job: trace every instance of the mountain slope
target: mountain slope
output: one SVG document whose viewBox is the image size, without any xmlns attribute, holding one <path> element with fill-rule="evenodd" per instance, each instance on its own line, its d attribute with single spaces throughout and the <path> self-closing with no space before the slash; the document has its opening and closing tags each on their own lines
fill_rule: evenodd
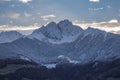
<svg viewBox="0 0 120 80">
<path fill-rule="evenodd" d="M 40 28 L 34 31 L 29 37 L 38 39 L 45 42 L 56 43 L 58 44 L 67 42 L 71 42 L 75 40 L 79 35 L 79 34 L 83 32 L 83 31 L 80 27 L 73 25 L 70 21 L 66 20 L 65 20 L 63 21 L 62 21 L 57 24 L 54 22 L 49 23 L 47 26 L 43 26 Z"/>
<path fill-rule="evenodd" d="M 12 42 L 13 41 L 21 37 L 23 37 L 23 35 L 16 31 L 11 31 L 7 32 L 1 32 L 0 35 L 0 43 Z"/>
</svg>

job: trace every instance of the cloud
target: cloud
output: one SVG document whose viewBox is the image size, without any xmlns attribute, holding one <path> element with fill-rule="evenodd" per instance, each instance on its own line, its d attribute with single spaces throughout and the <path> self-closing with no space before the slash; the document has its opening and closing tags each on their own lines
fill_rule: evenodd
<svg viewBox="0 0 120 80">
<path fill-rule="evenodd" d="M 27 3 L 33 1 L 31 0 L 0 0 L 0 2 L 7 2 L 14 1 L 18 1 L 23 3 Z"/>
<path fill-rule="evenodd" d="M 91 2 L 100 2 L 100 0 L 88 0 Z"/>
<path fill-rule="evenodd" d="M 9 12 L 8 15 L 8 17 L 14 19 L 18 19 L 20 16 L 20 14 L 15 12 Z"/>
<path fill-rule="evenodd" d="M 37 23 L 33 23 L 35 24 L 27 26 L 23 26 L 11 25 L 0 25 L 0 32 L 5 31 L 17 31 L 25 35 L 29 35 L 30 34 L 36 29 L 40 28 L 41 26 L 41 25 Z"/>
<path fill-rule="evenodd" d="M 3 1 L 8 2 L 13 0 L 0 0 Z"/>
<path fill-rule="evenodd" d="M 20 2 L 25 3 L 31 2 L 33 0 L 19 0 Z"/>
<path fill-rule="evenodd" d="M 47 21 L 51 18 L 55 18 L 56 16 L 52 14 L 48 15 L 41 16 L 41 18 L 45 21 Z"/>
<path fill-rule="evenodd" d="M 94 11 L 103 10 L 103 7 L 99 7 L 101 8 L 88 8 L 89 11 Z"/>
<path fill-rule="evenodd" d="M 11 0 L 0 0 L 0 3 L 7 2 L 13 1 Z"/>
<path fill-rule="evenodd" d="M 8 2 L 12 0 L 1 0 L 4 1 L 8 1 Z"/>
<path fill-rule="evenodd" d="M 108 22 L 110 23 L 118 23 L 118 20 L 117 19 L 113 19 Z"/>
<path fill-rule="evenodd" d="M 39 28 L 38 25 L 34 25 L 26 26 L 17 26 L 5 25 L 1 25 L 0 27 L 0 31 L 7 31 L 18 30 L 25 31 L 30 30 L 34 30 Z"/>
<path fill-rule="evenodd" d="M 120 24 L 118 20 L 116 19 L 111 19 L 111 20 L 104 22 L 87 22 L 76 20 L 72 23 L 75 25 L 81 26 L 83 29 L 87 29 L 85 28 L 91 27 L 95 28 L 109 32 L 116 33 L 117 35 L 119 31 L 120 34 Z"/>
</svg>

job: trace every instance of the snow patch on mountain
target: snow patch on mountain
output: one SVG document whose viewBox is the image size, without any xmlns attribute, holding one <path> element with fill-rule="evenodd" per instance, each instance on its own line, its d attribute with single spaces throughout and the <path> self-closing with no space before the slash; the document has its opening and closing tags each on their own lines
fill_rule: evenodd
<svg viewBox="0 0 120 80">
<path fill-rule="evenodd" d="M 57 64 L 53 63 L 54 64 L 43 64 L 43 66 L 45 66 L 49 69 L 53 68 L 57 68 L 56 67 Z"/>
<path fill-rule="evenodd" d="M 18 56 L 21 58 L 19 59 L 30 61 L 32 60 L 30 59 L 29 58 L 22 55 Z"/>
<path fill-rule="evenodd" d="M 80 61 L 73 60 L 68 57 L 64 55 L 60 55 L 56 58 L 61 62 L 59 63 L 67 63 L 65 62 L 70 63 L 76 64 L 80 62 Z"/>
</svg>

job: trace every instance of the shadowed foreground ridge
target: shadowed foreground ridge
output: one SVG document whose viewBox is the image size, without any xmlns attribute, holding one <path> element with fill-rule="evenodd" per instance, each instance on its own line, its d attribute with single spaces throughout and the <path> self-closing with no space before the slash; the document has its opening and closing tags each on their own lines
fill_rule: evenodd
<svg viewBox="0 0 120 80">
<path fill-rule="evenodd" d="M 0 80 L 120 80 L 120 59 L 115 60 L 111 61 L 103 62 L 98 62 L 100 61 L 93 62 L 86 64 L 80 65 L 82 64 L 74 64 L 68 63 L 64 64 L 59 64 L 54 68 L 49 69 L 44 66 L 38 65 L 36 63 L 23 60 L 12 60 L 8 59 L 10 60 L 0 60 Z M 16 67 L 13 67 L 14 65 Z M 15 68 L 18 67 L 17 69 Z M 12 67 L 10 67 L 11 65 Z M 17 66 L 18 65 L 20 66 Z M 8 72 L 5 72 L 6 71 Z"/>
</svg>

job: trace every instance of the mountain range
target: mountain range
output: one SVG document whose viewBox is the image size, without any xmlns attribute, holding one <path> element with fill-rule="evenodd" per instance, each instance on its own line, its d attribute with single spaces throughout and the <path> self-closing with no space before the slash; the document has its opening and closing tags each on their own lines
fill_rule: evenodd
<svg viewBox="0 0 120 80">
<path fill-rule="evenodd" d="M 92 28 L 90 27 L 85 30 L 84 31 L 81 27 L 71 24 L 73 23 L 68 20 L 63 20 L 58 23 L 52 22 L 45 26 L 43 26 L 38 29 L 34 30 L 32 34 L 25 36 L 15 31 L 8 32 L 4 32 L 0 33 L 0 57 L 1 59 L 8 58 L 13 58 L 29 60 L 35 61 L 35 62 L 43 64 L 56 63 L 66 62 L 77 63 L 85 63 L 97 61 L 106 61 L 118 59 L 120 58 L 120 35 L 107 32 L 97 29 Z"/>
</svg>

